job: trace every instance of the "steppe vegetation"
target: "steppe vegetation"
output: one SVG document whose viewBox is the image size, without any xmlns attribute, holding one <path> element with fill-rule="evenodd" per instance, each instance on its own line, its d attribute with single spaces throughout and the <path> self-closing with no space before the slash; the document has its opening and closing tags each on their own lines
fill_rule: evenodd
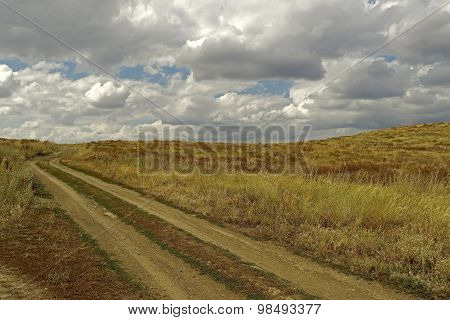
<svg viewBox="0 0 450 320">
<path fill-rule="evenodd" d="M 61 156 L 64 164 L 110 181 L 130 187 L 148 196 L 258 238 L 277 242 L 299 253 L 365 277 L 380 280 L 427 297 L 450 298 L 450 197 L 448 181 L 450 152 L 450 123 L 439 123 L 403 127 L 370 132 L 352 136 L 293 144 L 253 145 L 202 144 L 190 142 L 136 142 L 110 141 L 64 146 Z M 210 169 L 213 156 L 220 171 L 206 176 L 197 171 L 187 174 L 174 169 L 173 162 L 196 168 Z M 309 166 L 309 172 L 297 164 L 298 156 L 304 157 Z M 143 160 L 162 164 L 157 170 L 142 164 Z M 291 168 L 286 172 L 279 170 L 287 165 Z M 268 153 L 270 161 L 260 160 Z"/>
<path fill-rule="evenodd" d="M 26 161 L 36 156 L 49 154 L 54 150 L 56 146 L 52 144 L 35 141 L 25 141 L 0 139 L 0 229 L 19 218 L 31 210 L 36 203 L 33 191 L 33 187 L 36 182 L 30 170 L 24 166 Z"/>
</svg>

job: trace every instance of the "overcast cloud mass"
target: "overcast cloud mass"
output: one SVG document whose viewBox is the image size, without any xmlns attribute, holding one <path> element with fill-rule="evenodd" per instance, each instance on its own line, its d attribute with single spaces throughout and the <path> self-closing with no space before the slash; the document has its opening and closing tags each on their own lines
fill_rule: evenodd
<svg viewBox="0 0 450 320">
<path fill-rule="evenodd" d="M 103 139 L 136 139 L 136 128 L 153 124 L 180 125 L 179 121 L 194 126 L 205 124 L 262 125 L 273 119 L 282 124 L 311 124 L 313 129 L 312 138 L 340 135 L 399 125 L 450 120 L 450 5 L 444 8 L 328 85 L 324 84 L 387 41 L 392 39 L 441 5 L 442 1 L 424 0 L 344 0 L 262 1 L 156 0 L 39 0 L 3 0 L 124 81 L 117 81 L 91 65 L 0 3 L 0 137 L 46 139 L 59 142 L 73 142 Z M 168 112 L 163 113 L 137 92 L 152 100 Z"/>
</svg>

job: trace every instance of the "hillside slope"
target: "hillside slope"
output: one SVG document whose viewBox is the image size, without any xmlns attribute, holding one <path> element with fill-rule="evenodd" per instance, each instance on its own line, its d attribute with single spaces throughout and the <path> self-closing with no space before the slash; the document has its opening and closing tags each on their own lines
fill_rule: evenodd
<svg viewBox="0 0 450 320">
<path fill-rule="evenodd" d="M 450 154 L 448 141 L 450 123 L 411 126 L 364 133 L 355 136 L 293 144 L 261 145 L 242 144 L 238 145 L 214 144 L 205 145 L 188 142 L 153 142 L 145 144 L 134 142 L 110 141 L 68 146 L 62 156 L 63 163 L 71 167 L 112 182 L 128 186 L 147 196 L 217 222 L 256 238 L 273 241 L 301 254 L 323 261 L 368 278 L 381 280 L 407 290 L 429 297 L 450 297 L 450 229 L 448 175 Z M 290 174 L 272 174 L 276 171 L 270 169 L 287 160 L 296 162 L 295 155 L 301 155 L 302 149 L 315 174 L 305 176 L 295 171 Z M 195 167 L 205 166 L 211 154 L 215 154 L 221 167 L 226 169 L 212 175 L 204 175 L 198 172 L 182 175 L 173 164 L 174 160 Z M 160 168 L 136 168 L 138 156 L 162 163 Z M 246 167 L 248 163 L 265 164 L 256 176 Z M 262 157 L 267 151 L 272 156 L 268 167 Z"/>
<path fill-rule="evenodd" d="M 181 171 L 194 168 L 203 168 L 208 172 L 224 171 L 229 172 L 264 173 L 301 173 L 303 159 L 314 173 L 321 174 L 341 175 L 347 173 L 353 180 L 364 181 L 368 180 L 389 181 L 396 175 L 415 175 L 432 176 L 440 180 L 447 180 L 450 166 L 450 123 L 436 123 L 395 128 L 373 131 L 355 135 L 301 143 L 269 144 L 239 144 L 211 143 L 205 144 L 193 142 L 167 141 L 140 142 L 132 141 L 105 141 L 74 145 L 68 147 L 71 153 L 75 152 L 77 160 L 114 160 L 140 156 L 141 170 L 168 171 Z M 212 167 L 219 167 L 219 170 L 207 171 Z M 158 164 L 157 169 L 148 164 Z"/>
<path fill-rule="evenodd" d="M 305 148 L 306 156 L 311 165 L 320 173 L 327 173 L 346 172 L 350 173 L 365 172 L 371 175 L 377 175 L 386 177 L 401 173 L 413 174 L 434 175 L 444 179 L 448 177 L 450 165 L 450 123 L 436 123 L 434 124 L 425 124 L 372 131 L 355 135 L 308 142 Z"/>
</svg>

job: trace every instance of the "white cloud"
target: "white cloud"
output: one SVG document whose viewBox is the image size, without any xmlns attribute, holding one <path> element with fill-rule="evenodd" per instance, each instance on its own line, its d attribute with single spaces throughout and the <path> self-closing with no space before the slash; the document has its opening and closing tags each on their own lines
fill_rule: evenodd
<svg viewBox="0 0 450 320">
<path fill-rule="evenodd" d="M 0 115 L 6 115 L 10 113 L 12 109 L 10 108 L 12 107 L 0 107 Z"/>
<path fill-rule="evenodd" d="M 130 94 L 129 89 L 123 86 L 119 86 L 112 82 L 113 81 L 109 81 L 103 84 L 101 83 L 97 83 L 90 88 L 85 94 L 88 102 L 95 107 L 103 109 L 112 109 L 121 108 L 125 106 L 126 101 Z"/>
<path fill-rule="evenodd" d="M 406 29 L 436 7 L 438 0 L 408 2 L 404 0 L 378 0 L 373 6 L 362 0 L 281 1 L 264 3 L 254 0 L 228 2 L 176 0 L 172 1 L 122 0 L 98 0 L 59 2 L 44 0 L 38 2 L 18 0 L 13 3 L 19 10 L 113 73 L 123 66 L 143 65 L 149 73 L 156 73 L 161 65 L 187 66 L 192 73 L 185 80 L 179 75 L 170 78 L 166 86 L 142 81 L 124 81 L 167 111 L 162 112 L 148 101 L 84 63 L 73 53 L 7 10 L 0 10 L 0 58 L 20 58 L 32 67 L 16 71 L 4 65 L 0 65 L 0 136 L 19 137 L 34 137 L 70 142 L 100 139 L 125 139 L 135 137 L 136 128 L 161 121 L 171 127 L 185 123 L 194 126 L 213 123 L 262 124 L 277 117 L 277 122 L 311 124 L 316 136 L 341 134 L 408 123 L 450 120 L 450 97 L 449 82 L 450 48 L 446 39 L 450 38 L 449 11 L 443 11 L 426 20 L 350 72 L 340 77 L 324 88 L 325 83 L 385 42 Z M 264 79 L 291 79 L 294 83 L 287 96 L 246 94 L 238 93 Z M 62 61 L 77 61 L 77 71 L 88 71 L 90 75 L 78 80 L 71 80 L 52 70 L 66 68 Z M 382 55 L 391 56 L 392 63 L 383 61 Z"/>
<path fill-rule="evenodd" d="M 38 128 L 42 122 L 38 120 L 30 120 L 32 121 L 27 121 L 22 124 L 21 127 L 21 128 L 25 129 Z"/>
<path fill-rule="evenodd" d="M 6 98 L 10 96 L 17 85 L 17 83 L 15 79 L 13 71 L 6 65 L 0 65 L 0 98 Z"/>
</svg>

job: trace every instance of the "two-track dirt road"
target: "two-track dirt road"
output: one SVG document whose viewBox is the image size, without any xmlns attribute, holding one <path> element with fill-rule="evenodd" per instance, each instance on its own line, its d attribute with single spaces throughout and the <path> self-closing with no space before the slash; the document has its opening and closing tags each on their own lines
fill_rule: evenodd
<svg viewBox="0 0 450 320">
<path fill-rule="evenodd" d="M 271 243 L 258 241 L 214 224 L 208 221 L 180 211 L 145 197 L 136 192 L 101 180 L 64 166 L 57 161 L 51 161 L 51 165 L 84 181 L 112 195 L 138 207 L 151 215 L 156 216 L 206 242 L 211 243 L 229 251 L 243 260 L 254 264 L 262 269 L 290 282 L 295 286 L 313 295 L 326 299 L 409 299 L 413 297 L 375 282 L 364 280 L 338 271 L 292 253 L 281 247 Z M 210 279 L 200 275 L 166 252 L 160 249 L 128 226 L 105 214 L 104 210 L 95 207 L 65 184 L 33 165 L 43 181 L 61 204 L 88 233 L 100 235 L 96 237 L 105 249 L 122 258 L 125 269 L 128 270 L 136 265 L 157 283 L 166 290 L 167 295 L 172 298 L 237 298 L 235 294 L 229 292 L 226 288 Z M 140 272 L 130 272 L 134 275 Z M 126 260 L 132 258 L 133 262 Z M 198 296 L 201 291 L 202 297 Z"/>
<path fill-rule="evenodd" d="M 244 298 L 227 289 L 224 285 L 214 281 L 207 276 L 200 273 L 181 260 L 148 239 L 130 226 L 122 222 L 112 214 L 79 194 L 67 185 L 39 168 L 33 163 L 32 167 L 50 192 L 54 195 L 55 199 L 63 209 L 67 211 L 76 222 L 99 243 L 99 245 L 116 259 L 120 261 L 123 268 L 134 278 L 151 290 L 161 294 L 161 298 L 178 299 L 237 299 Z"/>
</svg>

